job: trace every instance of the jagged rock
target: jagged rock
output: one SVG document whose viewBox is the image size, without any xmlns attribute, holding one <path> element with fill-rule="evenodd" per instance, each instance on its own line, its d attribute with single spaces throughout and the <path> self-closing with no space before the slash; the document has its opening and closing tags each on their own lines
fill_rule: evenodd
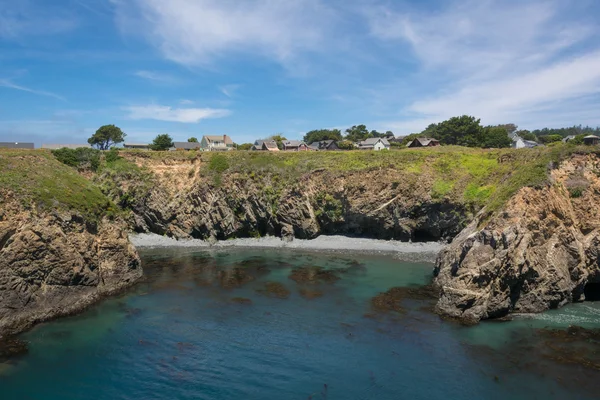
<svg viewBox="0 0 600 400">
<path fill-rule="evenodd" d="M 165 165 L 164 161 L 133 157 L 134 161 L 155 174 L 155 181 L 145 196 L 138 198 L 132 209 L 134 216 L 129 220 L 132 230 L 170 236 L 178 239 L 193 238 L 207 240 L 274 235 L 289 241 L 294 238 L 312 239 L 320 235 L 340 234 L 390 240 L 425 241 L 450 240 L 460 232 L 472 217 L 464 205 L 431 198 L 431 181 L 414 187 L 407 183 L 395 187 L 394 182 L 402 182 L 403 175 L 392 170 L 349 172 L 342 176 L 331 171 L 319 170 L 300 179 L 299 183 L 273 189 L 266 175 L 263 180 L 238 180 L 236 175 L 223 174 L 220 186 L 216 187 L 209 181 L 185 182 L 174 179 L 174 175 L 186 167 L 186 161 Z M 136 182 L 125 181 L 121 186 L 135 190 Z M 166 170 L 171 171 L 167 178 L 161 178 Z"/>
<path fill-rule="evenodd" d="M 93 222 L 84 220 L 81 216 L 62 213 L 38 213 L 24 210 L 13 203 L 13 208 L 7 207 L 0 221 L 0 336 L 21 332 L 36 323 L 79 311 L 106 295 L 111 294 L 132 284 L 141 277 L 142 271 L 137 251 L 130 243 L 125 229 L 116 222 Z"/>
<path fill-rule="evenodd" d="M 442 292 L 436 307 L 438 312 L 447 316 L 469 321 L 501 317 L 511 313 L 535 313 L 562 306 L 568 302 L 584 300 L 584 289 L 586 284 L 600 281 L 600 274 L 598 252 L 600 240 L 600 214 L 597 207 L 600 202 L 600 182 L 595 156 L 581 156 L 563 162 L 560 167 L 551 172 L 551 183 L 543 188 L 522 188 L 503 209 L 489 220 L 484 221 L 485 214 L 481 214 L 438 256 L 435 269 L 435 283 Z M 584 192 L 574 196 L 570 196 L 569 185 L 574 174 L 585 178 L 587 186 Z"/>
<path fill-rule="evenodd" d="M 290 242 L 294 240 L 294 231 L 292 226 L 287 224 L 282 227 L 281 232 L 281 236 L 282 240 L 286 242 Z"/>
</svg>

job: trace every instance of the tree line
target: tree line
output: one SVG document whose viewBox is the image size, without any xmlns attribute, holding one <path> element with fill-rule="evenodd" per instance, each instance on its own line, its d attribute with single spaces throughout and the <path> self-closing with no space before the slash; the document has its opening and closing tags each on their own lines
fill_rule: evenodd
<svg viewBox="0 0 600 400">
<path fill-rule="evenodd" d="M 88 144 L 100 150 L 108 150 L 112 147 L 120 143 L 124 142 L 126 135 L 119 127 L 112 125 L 105 125 L 99 128 L 88 140 Z M 164 151 L 175 146 L 172 137 L 168 134 L 158 134 L 153 140 L 149 147 L 153 150 L 160 151 Z M 198 139 L 195 137 L 190 137 L 187 141 L 189 142 L 198 143 Z"/>
<path fill-rule="evenodd" d="M 549 128 L 537 129 L 532 131 L 526 130 L 515 131 L 519 136 L 526 140 L 530 140 L 545 144 L 562 141 L 565 138 L 570 136 L 574 138 L 568 142 L 575 144 L 583 144 L 583 138 L 588 135 L 596 135 L 600 136 L 600 127 L 593 128 L 589 126 L 575 125 L 571 127 L 559 128 Z"/>
<path fill-rule="evenodd" d="M 593 128 L 588 126 L 577 125 L 564 128 L 547 128 L 532 130 L 519 130 L 517 125 L 513 123 L 483 126 L 480 120 L 472 116 L 465 115 L 451 118 L 442 122 L 430 124 L 427 128 L 418 133 L 413 133 L 391 143 L 394 147 L 403 147 L 416 138 L 421 137 L 435 138 L 443 145 L 455 145 L 469 147 L 492 148 L 504 148 L 512 146 L 513 138 L 517 135 L 523 139 L 545 144 L 562 141 L 565 137 L 574 136 L 572 143 L 577 144 L 583 143 L 583 137 L 591 134 L 600 135 L 600 127 Z M 380 132 L 367 129 L 366 125 L 362 124 L 347 128 L 344 133 L 339 129 L 323 129 L 311 130 L 304 135 L 303 141 L 308 144 L 328 140 L 335 140 L 340 149 L 354 149 L 354 143 L 370 138 L 395 136 L 392 131 Z M 123 142 L 126 135 L 120 128 L 114 125 L 106 125 L 99 128 L 88 140 L 89 144 L 101 150 L 108 150 L 113 146 Z M 173 140 L 169 134 L 158 134 L 149 147 L 154 150 L 166 150 L 173 147 Z M 264 140 L 274 140 L 280 149 L 284 148 L 282 143 L 288 139 L 281 134 L 275 134 Z M 248 150 L 253 146 L 252 142 L 235 146 L 240 150 Z M 190 137 L 187 142 L 198 142 L 198 138 Z"/>
</svg>

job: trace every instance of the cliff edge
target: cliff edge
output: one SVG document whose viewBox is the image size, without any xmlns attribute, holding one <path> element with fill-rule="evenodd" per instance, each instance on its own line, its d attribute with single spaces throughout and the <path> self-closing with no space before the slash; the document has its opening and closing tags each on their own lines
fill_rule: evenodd
<svg viewBox="0 0 600 400">
<path fill-rule="evenodd" d="M 61 165 L 48 155 L 0 152 L 0 337 L 18 333 L 32 327 L 35 323 L 78 312 L 104 296 L 114 293 L 132 284 L 142 276 L 140 260 L 134 247 L 129 243 L 126 226 L 116 220 L 109 220 L 104 214 L 110 209 L 110 202 L 85 179 L 69 168 Z"/>
</svg>

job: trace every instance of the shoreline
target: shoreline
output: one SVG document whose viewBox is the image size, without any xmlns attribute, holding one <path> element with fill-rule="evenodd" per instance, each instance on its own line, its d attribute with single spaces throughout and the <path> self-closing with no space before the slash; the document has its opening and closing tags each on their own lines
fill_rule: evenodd
<svg viewBox="0 0 600 400">
<path fill-rule="evenodd" d="M 407 259 L 411 261 L 420 261 L 433 262 L 439 253 L 446 245 L 445 243 L 433 242 L 421 242 L 417 243 L 371 239 L 355 238 L 343 236 L 320 236 L 314 239 L 298 239 L 288 242 L 276 237 L 251 238 L 235 239 L 213 243 L 197 239 L 179 240 L 154 234 L 131 234 L 129 238 L 132 244 L 140 250 L 167 248 L 180 248 L 204 250 L 236 248 L 241 249 L 266 249 L 299 250 L 313 252 L 323 252 L 353 254 L 370 254 L 391 255 L 399 259 Z"/>
</svg>

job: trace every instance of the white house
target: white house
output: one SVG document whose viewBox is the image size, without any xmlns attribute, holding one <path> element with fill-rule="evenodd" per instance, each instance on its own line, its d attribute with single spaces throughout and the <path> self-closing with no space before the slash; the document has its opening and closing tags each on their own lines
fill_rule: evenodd
<svg viewBox="0 0 600 400">
<path fill-rule="evenodd" d="M 359 149 L 364 150 L 373 150 L 377 151 L 382 150 L 390 150 L 390 144 L 387 139 L 383 138 L 369 138 L 359 143 Z"/>
<path fill-rule="evenodd" d="M 519 136 L 514 136 L 513 141 L 512 147 L 517 149 L 526 148 L 531 148 L 536 147 L 541 145 L 537 143 L 538 142 L 523 139 Z"/>
<path fill-rule="evenodd" d="M 231 138 L 227 135 L 204 135 L 200 143 L 200 148 L 205 151 L 226 151 L 234 149 L 234 144 Z"/>
</svg>

